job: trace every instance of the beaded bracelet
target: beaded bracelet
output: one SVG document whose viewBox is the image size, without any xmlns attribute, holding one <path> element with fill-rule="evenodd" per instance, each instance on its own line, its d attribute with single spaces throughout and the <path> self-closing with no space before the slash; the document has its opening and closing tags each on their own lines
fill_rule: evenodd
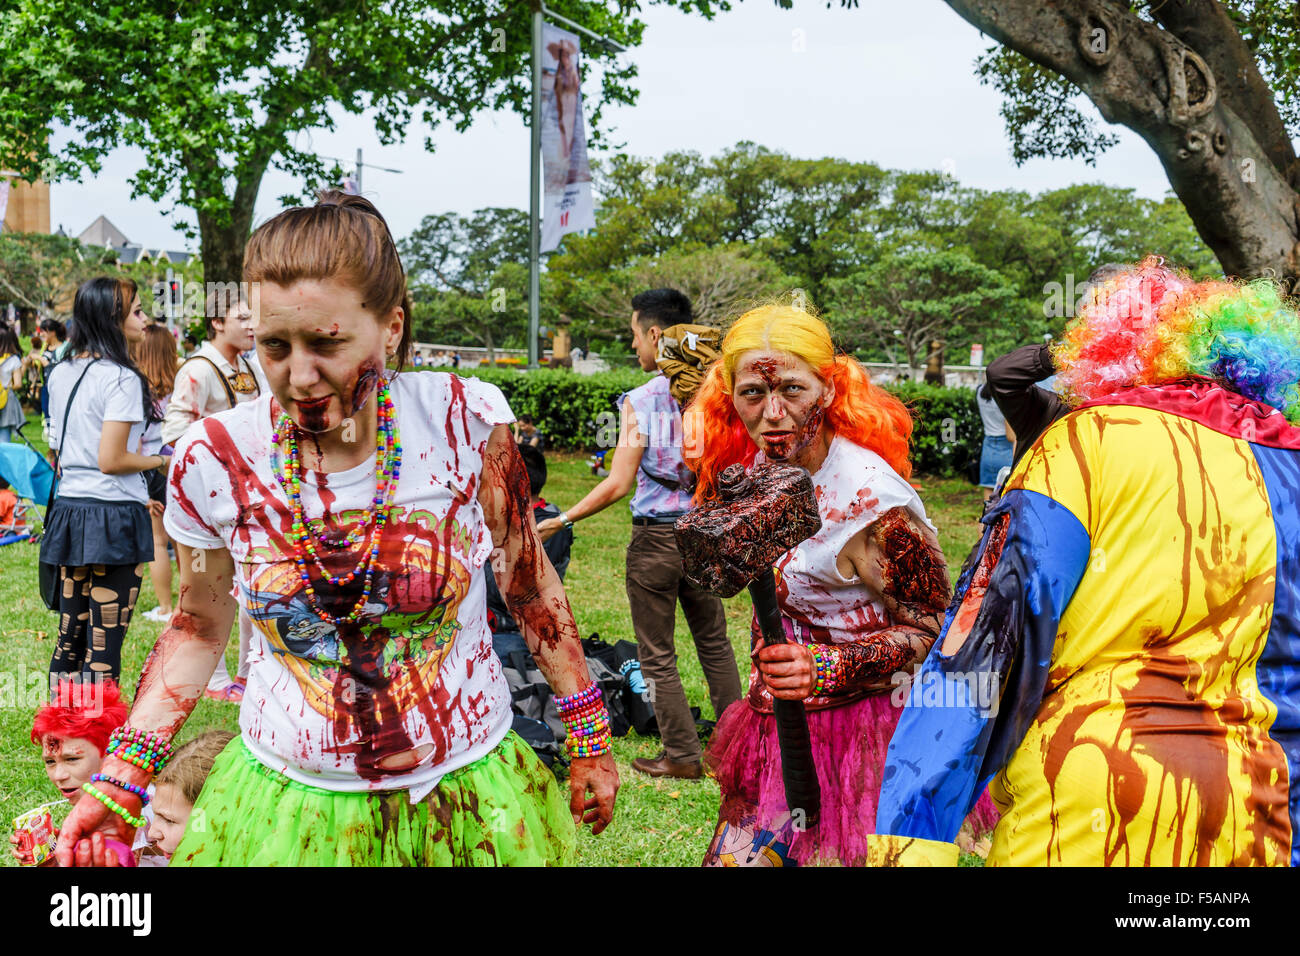
<svg viewBox="0 0 1300 956">
<path fill-rule="evenodd" d="M 102 773 L 94 773 L 90 779 L 90 783 L 105 782 L 135 795 L 142 801 L 142 805 L 147 804 L 150 799 L 147 788 L 126 782 Z"/>
<path fill-rule="evenodd" d="M 811 644 L 808 647 L 813 657 L 817 674 L 816 681 L 810 697 L 819 697 L 833 695 L 840 688 L 840 663 L 838 650 L 831 645 Z"/>
<path fill-rule="evenodd" d="M 612 752 L 609 716 L 599 688 L 594 682 L 578 694 L 556 699 L 557 709 L 567 732 L 566 748 L 570 758 L 581 758 L 605 755 Z"/>
<path fill-rule="evenodd" d="M 146 825 L 147 821 L 142 817 L 133 817 L 129 811 L 91 783 L 83 783 L 81 790 L 96 799 L 111 811 L 119 815 L 132 827 L 137 829 Z"/>
<path fill-rule="evenodd" d="M 155 732 L 136 729 L 124 725 L 113 731 L 106 754 L 111 754 L 155 776 L 164 767 L 174 754 L 170 742 Z"/>
<path fill-rule="evenodd" d="M 576 710 L 561 712 L 562 719 L 566 721 L 581 721 L 599 716 L 608 712 L 602 700 Z"/>
<path fill-rule="evenodd" d="M 557 710 L 561 715 L 578 710 L 602 700 L 602 695 L 598 685 L 593 681 L 588 687 L 581 691 L 566 697 L 560 697 L 555 699 Z"/>
<path fill-rule="evenodd" d="M 560 718 L 569 736 L 578 737 L 584 737 L 610 731 L 610 721 L 607 712 L 602 710 L 601 714 L 578 720 L 574 720 L 566 716 Z"/>
<path fill-rule="evenodd" d="M 567 735 L 577 739 L 599 736 L 610 732 L 610 724 L 608 720 L 589 723 L 579 725 L 566 725 Z"/>
<path fill-rule="evenodd" d="M 582 758 L 605 755 L 612 752 L 612 744 L 608 732 L 602 735 L 593 737 L 579 738 L 570 737 L 566 742 L 567 751 L 570 758 Z"/>
</svg>

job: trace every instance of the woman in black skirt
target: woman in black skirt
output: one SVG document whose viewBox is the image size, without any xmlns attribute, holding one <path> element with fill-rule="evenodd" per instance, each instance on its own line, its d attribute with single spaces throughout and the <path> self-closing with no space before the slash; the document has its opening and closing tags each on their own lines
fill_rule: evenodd
<svg viewBox="0 0 1300 956">
<path fill-rule="evenodd" d="M 76 294 L 69 358 L 55 367 L 50 377 L 51 447 L 59 452 L 59 494 L 46 520 L 40 560 L 59 565 L 59 636 L 51 663 L 51 680 L 73 675 L 96 680 L 120 677 L 122 643 L 140 589 L 142 565 L 154 556 L 145 474 L 168 466 L 165 456 L 135 454 L 147 422 L 157 418 L 150 386 L 130 357 L 128 344 L 142 340 L 147 324 L 134 281 L 100 276 L 82 284 Z"/>
</svg>

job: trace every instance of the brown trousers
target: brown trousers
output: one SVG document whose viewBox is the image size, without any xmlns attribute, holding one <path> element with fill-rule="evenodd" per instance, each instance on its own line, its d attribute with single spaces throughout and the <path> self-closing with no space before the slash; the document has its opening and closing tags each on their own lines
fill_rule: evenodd
<svg viewBox="0 0 1300 956">
<path fill-rule="evenodd" d="M 627 552 L 626 586 L 642 672 L 651 697 L 667 758 L 678 763 L 699 762 L 702 750 L 678 670 L 674 638 L 676 604 L 680 601 L 709 689 L 715 718 L 741 696 L 739 672 L 727 635 L 725 615 L 721 599 L 690 586 L 684 577 L 672 524 L 634 527 Z"/>
</svg>

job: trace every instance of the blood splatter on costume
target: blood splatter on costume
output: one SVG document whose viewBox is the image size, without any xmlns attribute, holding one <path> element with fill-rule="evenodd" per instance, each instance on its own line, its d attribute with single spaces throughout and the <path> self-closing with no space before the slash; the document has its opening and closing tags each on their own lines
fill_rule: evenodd
<svg viewBox="0 0 1300 956">
<path fill-rule="evenodd" d="M 936 536 L 916 491 L 877 454 L 837 435 L 813 481 L 823 528 L 777 561 L 777 590 L 787 641 L 833 646 L 842 652 L 845 677 L 835 695 L 805 699 L 813 754 L 822 791 L 821 823 L 807 831 L 786 806 L 771 695 L 754 664 L 748 698 L 730 706 L 718 724 L 708 756 L 723 792 L 719 823 L 705 865 L 786 865 L 796 862 L 863 863 L 888 742 L 902 709 L 898 675 L 932 642 L 950 590 Z M 883 544 L 881 576 L 876 583 L 843 575 L 837 567 L 839 556 L 852 537 L 870 527 Z M 902 599 L 921 612 L 914 620 L 900 620 L 886 608 Z M 761 635 L 755 620 L 751 636 L 756 643 Z M 890 595 L 881 593 L 880 582 L 890 582 Z M 909 562 L 904 574 L 889 565 Z M 928 615 L 928 630 L 917 626 Z"/>
<path fill-rule="evenodd" d="M 328 623 L 310 606 L 289 539 L 291 507 L 278 480 L 272 435 L 281 412 L 271 395 L 195 423 L 177 446 L 165 523 L 170 535 L 192 548 L 227 548 L 236 563 L 239 600 L 255 624 L 248 683 L 240 714 L 241 741 L 226 750 L 213 773 L 259 794 L 248 814 L 219 801 L 206 816 L 220 820 L 225 833 L 188 836 L 176 854 L 180 860 L 236 862 L 319 862 L 320 841 L 337 842 L 339 862 L 417 862 L 442 859 L 442 849 L 402 843 L 434 815 L 467 811 L 484 835 L 475 852 L 486 861 L 545 862 L 572 840 L 572 826 L 553 781 L 531 780 L 532 767 L 512 736 L 509 692 L 486 627 L 485 566 L 494 546 L 477 496 L 492 427 L 514 420 L 497 387 L 439 372 L 397 374 L 389 384 L 405 449 L 401 478 L 378 553 L 370 602 L 357 622 Z M 357 467 L 328 475 L 306 471 L 301 482 L 304 514 L 340 543 L 364 517 L 376 488 L 374 457 Z M 346 847 L 346 820 L 310 819 L 318 790 L 340 795 L 380 792 L 377 800 L 346 805 L 358 817 L 380 812 L 385 823 L 380 846 Z M 330 616 L 344 619 L 362 593 L 363 581 L 333 587 L 312 573 L 318 601 Z M 343 575 L 356 563 L 356 548 L 321 548 L 324 565 L 332 574 Z M 280 837 L 284 818 L 307 849 Z M 557 805 L 568 833 L 550 832 Z M 511 792 L 513 773 L 534 796 Z M 261 805 L 281 809 L 258 820 Z"/>
<path fill-rule="evenodd" d="M 1295 384 L 1300 375 L 1300 320 L 1265 284 L 1239 289 L 1219 282 L 1196 287 L 1146 262 L 1107 293 L 1063 349 L 1079 408 L 1051 425 L 1020 462 L 997 506 L 989 512 L 977 559 L 963 576 L 940 643 L 928 657 L 893 741 L 877 819 L 881 862 L 952 862 L 956 850 L 945 845 L 985 781 L 1003 811 L 987 862 L 997 865 L 1295 865 L 1300 863 L 1300 789 L 1293 778 L 1300 749 L 1300 450 Z M 1110 383 L 1087 367 L 1099 355 L 1115 373 Z M 1164 375 L 1181 367 L 1185 375 L 1145 386 L 1130 380 Z M 1265 393 L 1287 413 L 1242 393 Z"/>
</svg>

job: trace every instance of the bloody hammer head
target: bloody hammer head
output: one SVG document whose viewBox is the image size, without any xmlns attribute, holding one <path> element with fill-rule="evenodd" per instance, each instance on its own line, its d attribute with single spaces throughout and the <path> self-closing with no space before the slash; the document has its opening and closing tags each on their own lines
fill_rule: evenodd
<svg viewBox="0 0 1300 956">
<path fill-rule="evenodd" d="M 771 463 L 758 466 L 748 474 L 737 464 L 726 467 L 718 476 L 720 498 L 694 508 L 675 522 L 675 531 L 685 577 L 696 587 L 725 598 L 734 595 L 771 567 L 784 554 L 822 528 L 811 476 L 805 469 L 792 465 Z"/>
</svg>

